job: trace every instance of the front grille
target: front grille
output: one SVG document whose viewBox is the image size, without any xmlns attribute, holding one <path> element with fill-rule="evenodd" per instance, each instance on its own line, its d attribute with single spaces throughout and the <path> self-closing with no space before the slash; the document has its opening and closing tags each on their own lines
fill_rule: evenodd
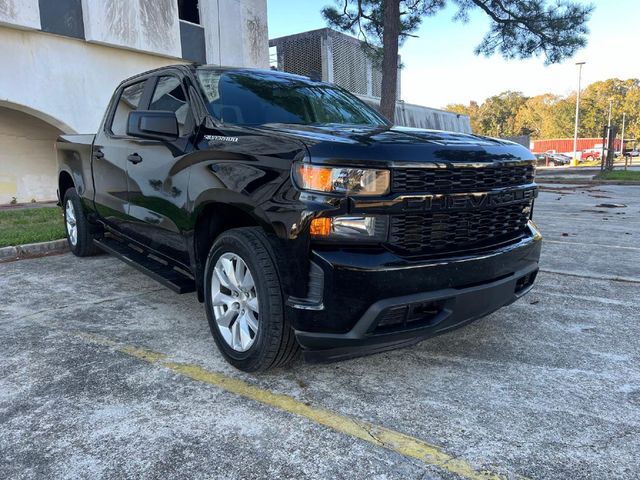
<svg viewBox="0 0 640 480">
<path fill-rule="evenodd" d="M 394 193 L 412 192 L 445 193 L 472 192 L 479 192 L 499 188 L 518 186 L 532 183 L 534 178 L 534 165 L 505 165 L 496 167 L 480 167 L 476 168 L 470 167 L 431 169 L 396 169 L 393 172 L 392 189 Z"/>
<path fill-rule="evenodd" d="M 525 231 L 529 217 L 531 202 L 528 201 L 486 209 L 455 212 L 445 212 L 399 215 L 391 216 L 389 247 L 400 254 L 411 256 L 426 254 L 434 254 L 464 250 L 475 249 L 497 244 L 517 238 Z"/>
</svg>

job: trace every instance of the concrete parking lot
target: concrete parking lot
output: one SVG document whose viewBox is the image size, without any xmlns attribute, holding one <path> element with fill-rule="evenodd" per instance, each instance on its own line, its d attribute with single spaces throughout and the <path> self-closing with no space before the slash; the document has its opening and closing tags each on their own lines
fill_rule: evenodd
<svg viewBox="0 0 640 480">
<path fill-rule="evenodd" d="M 638 478 L 640 466 L 640 187 L 551 185 L 542 191 L 533 215 L 545 235 L 541 272 L 532 294 L 475 324 L 406 349 L 329 365 L 294 364 L 291 368 L 258 375 L 242 374 L 226 364 L 216 350 L 208 329 L 203 308 L 192 295 L 177 296 L 108 255 L 81 260 L 69 254 L 0 264 L 0 478 L 296 478 L 438 479 L 461 478 Z"/>
</svg>

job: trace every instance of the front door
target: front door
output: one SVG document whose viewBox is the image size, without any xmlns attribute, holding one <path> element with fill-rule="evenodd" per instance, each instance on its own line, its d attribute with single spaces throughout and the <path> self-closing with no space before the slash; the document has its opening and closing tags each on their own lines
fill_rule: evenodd
<svg viewBox="0 0 640 480">
<path fill-rule="evenodd" d="M 180 78 L 176 75 L 165 74 L 148 80 L 155 83 L 147 110 L 172 111 L 177 115 L 179 130 L 179 138 L 174 141 L 161 141 L 137 139 L 129 143 L 127 154 L 134 161 L 129 161 L 127 166 L 129 205 L 129 221 L 126 227 L 126 233 L 151 248 L 185 264 L 189 265 L 187 245 L 183 232 L 188 228 L 189 220 L 187 213 L 187 191 L 189 180 L 189 172 L 185 156 L 193 150 L 191 138 L 194 133 L 194 118 Z"/>
</svg>

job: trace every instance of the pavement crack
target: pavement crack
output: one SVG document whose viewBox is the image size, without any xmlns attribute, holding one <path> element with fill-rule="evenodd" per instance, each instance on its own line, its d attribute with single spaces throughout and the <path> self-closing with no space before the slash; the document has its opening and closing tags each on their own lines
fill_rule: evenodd
<svg viewBox="0 0 640 480">
<path fill-rule="evenodd" d="M 372 439 L 373 442 L 380 446 L 386 446 L 386 444 L 375 435 L 372 432 L 372 426 L 369 425 L 365 422 L 354 419 L 353 418 L 353 422 L 366 432 L 368 436 Z"/>
</svg>

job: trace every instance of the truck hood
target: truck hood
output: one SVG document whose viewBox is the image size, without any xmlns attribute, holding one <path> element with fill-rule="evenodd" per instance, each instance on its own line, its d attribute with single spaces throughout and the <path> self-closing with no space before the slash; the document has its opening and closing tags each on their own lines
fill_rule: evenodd
<svg viewBox="0 0 640 480">
<path fill-rule="evenodd" d="M 393 126 L 348 126 L 335 124 L 318 126 L 314 125 L 299 125 L 271 124 L 260 128 L 299 139 L 308 147 L 312 163 L 382 163 L 389 166 L 417 163 L 494 163 L 535 160 L 533 154 L 527 149 L 518 144 L 508 141 L 468 134 Z"/>
</svg>

